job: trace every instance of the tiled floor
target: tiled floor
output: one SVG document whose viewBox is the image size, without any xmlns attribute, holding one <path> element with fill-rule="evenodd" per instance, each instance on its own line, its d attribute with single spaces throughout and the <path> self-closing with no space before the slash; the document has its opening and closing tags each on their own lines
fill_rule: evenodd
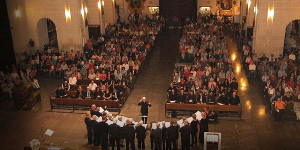
<svg viewBox="0 0 300 150">
<path fill-rule="evenodd" d="M 32 138 L 37 138 L 42 142 L 42 136 L 46 129 L 53 129 L 54 133 L 51 138 L 44 136 L 44 140 L 46 144 L 50 142 L 60 146 L 65 141 L 69 142 L 70 149 L 90 150 L 95 149 L 102 149 L 99 147 L 95 147 L 87 145 L 86 129 L 83 121 L 84 115 L 82 111 L 77 111 L 73 112 L 66 110 L 58 110 L 50 111 L 49 96 L 53 93 L 55 88 L 61 81 L 45 80 L 40 81 L 41 85 L 42 102 L 37 109 L 30 111 L 26 111 L 0 112 L 0 147 L 4 150 L 16 150 L 23 149 Z M 218 132 L 222 132 L 222 150 L 228 150 L 289 150 L 300 149 L 300 129 L 299 122 L 292 120 L 284 120 L 280 122 L 275 122 L 273 118 L 267 110 L 266 112 L 263 103 L 262 91 L 256 80 L 249 80 L 245 91 L 240 90 L 241 103 L 243 107 L 242 120 L 228 119 L 220 119 L 217 123 L 209 125 L 209 131 Z M 164 102 L 166 98 L 166 90 L 169 84 L 174 66 L 175 61 L 178 54 L 178 41 L 180 37 L 180 31 L 170 29 L 164 32 L 158 39 L 157 46 L 143 71 L 140 75 L 135 87 L 122 110 L 120 114 L 130 117 L 138 121 L 139 107 L 136 105 L 140 98 L 144 96 L 152 102 L 153 106 L 149 110 L 149 122 L 154 121 L 171 120 L 164 117 Z M 232 41 L 228 40 L 229 46 L 233 53 L 236 47 Z M 242 71 L 237 77 L 239 81 L 241 78 L 245 79 L 245 75 Z M 146 140 L 146 148 L 150 149 L 149 135 Z M 192 149 L 203 149 L 199 145 Z"/>
</svg>

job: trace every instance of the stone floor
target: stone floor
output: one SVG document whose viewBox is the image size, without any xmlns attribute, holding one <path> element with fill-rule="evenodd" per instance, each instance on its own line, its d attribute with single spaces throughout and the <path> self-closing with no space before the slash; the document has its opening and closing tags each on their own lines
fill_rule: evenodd
<svg viewBox="0 0 300 150">
<path fill-rule="evenodd" d="M 50 111 L 49 96 L 53 94 L 56 86 L 62 82 L 53 80 L 44 79 L 40 81 L 41 89 L 42 101 L 35 110 L 29 111 L 16 111 L 0 112 L 0 147 L 4 150 L 19 150 L 28 145 L 29 141 L 33 138 L 38 138 L 41 142 L 50 143 L 60 146 L 66 141 L 69 143 L 69 149 L 80 150 L 102 149 L 99 147 L 95 147 L 87 145 L 86 129 L 83 120 L 85 115 L 83 111 L 77 111 L 73 112 L 66 110 L 58 110 Z M 237 79 L 245 81 L 246 87 L 240 90 L 239 94 L 243 111 L 241 120 L 233 119 L 221 119 L 217 122 L 209 125 L 209 131 L 222 133 L 222 149 L 227 150 L 257 150 L 289 150 L 300 149 L 300 129 L 299 122 L 285 119 L 279 122 L 275 122 L 273 117 L 263 104 L 263 100 L 262 91 L 256 79 L 247 81 L 244 72 L 237 74 Z M 153 52 L 144 69 L 140 75 L 135 87 L 122 110 L 121 114 L 138 121 L 139 108 L 137 103 L 141 97 L 145 96 L 154 105 L 149 110 L 149 122 L 154 121 L 171 120 L 164 117 L 164 102 L 166 98 L 166 90 L 170 82 L 175 61 L 178 55 L 178 41 L 180 37 L 180 32 L 176 29 L 169 29 L 160 36 Z M 229 47 L 232 53 L 236 53 L 236 45 L 227 36 Z M 46 129 L 53 129 L 54 133 L 51 138 L 42 135 Z M 149 136 L 146 137 L 146 147 L 150 150 L 149 141 Z M 199 145 L 192 149 L 204 149 Z M 237 58 L 236 63 L 241 62 Z"/>
</svg>

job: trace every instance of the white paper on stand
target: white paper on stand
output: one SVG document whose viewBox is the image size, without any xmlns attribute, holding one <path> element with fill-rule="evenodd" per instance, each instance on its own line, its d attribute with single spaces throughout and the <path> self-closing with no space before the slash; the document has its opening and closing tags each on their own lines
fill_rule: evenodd
<svg viewBox="0 0 300 150">
<path fill-rule="evenodd" d="M 53 130 L 47 129 L 45 133 L 46 135 L 51 136 L 53 136 L 51 135 L 55 132 Z"/>
<path fill-rule="evenodd" d="M 157 128 L 156 123 L 152 123 L 152 129 L 156 129 Z"/>
<path fill-rule="evenodd" d="M 102 122 L 102 117 L 99 117 L 95 120 L 98 122 Z"/>
<path fill-rule="evenodd" d="M 146 128 L 145 129 L 147 128 L 147 124 L 143 124 L 142 126 Z"/>
<path fill-rule="evenodd" d="M 182 118 L 181 120 L 178 120 L 177 123 L 178 125 L 183 123 L 183 122 Z"/>
<path fill-rule="evenodd" d="M 113 121 L 109 120 L 108 119 L 106 123 L 109 125 L 113 124 Z"/>
<path fill-rule="evenodd" d="M 170 127 L 170 122 L 165 122 L 165 124 L 166 128 Z"/>
<path fill-rule="evenodd" d="M 197 120 L 201 120 L 202 119 L 202 115 L 200 111 L 198 111 L 194 114 L 196 114 L 196 118 Z"/>
<path fill-rule="evenodd" d="M 124 125 L 124 123 L 120 121 L 117 121 L 117 125 L 121 127 L 125 126 Z"/>
<path fill-rule="evenodd" d="M 188 123 L 190 123 L 194 120 L 192 119 L 194 118 L 190 117 L 188 118 L 187 119 Z"/>
</svg>

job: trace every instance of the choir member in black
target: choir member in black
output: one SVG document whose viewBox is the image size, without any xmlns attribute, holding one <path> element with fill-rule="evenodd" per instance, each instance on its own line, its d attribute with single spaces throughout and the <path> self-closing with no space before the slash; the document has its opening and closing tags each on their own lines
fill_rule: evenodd
<svg viewBox="0 0 300 150">
<path fill-rule="evenodd" d="M 135 130 L 136 132 L 136 137 L 138 140 L 138 148 L 141 149 L 145 149 L 145 145 L 146 131 L 145 127 L 141 126 L 143 125 L 143 121 L 140 121 L 138 125 L 137 125 Z"/>
<path fill-rule="evenodd" d="M 207 115 L 204 111 L 202 114 L 202 119 L 200 121 L 200 126 L 199 139 L 199 143 L 204 144 L 204 132 L 208 132 L 208 118 L 205 116 Z"/>
<path fill-rule="evenodd" d="M 192 147 L 195 143 L 195 146 L 197 144 L 197 140 L 198 126 L 199 122 L 196 118 L 196 116 L 194 113 L 192 116 L 193 120 L 190 125 L 192 130 L 191 136 L 192 138 L 191 145 Z"/>
<path fill-rule="evenodd" d="M 194 91 L 189 91 L 189 93 L 187 97 L 188 103 L 194 104 L 195 102 L 196 104 L 196 95 L 192 92 Z"/>
<path fill-rule="evenodd" d="M 232 96 L 230 98 L 230 104 L 233 105 L 238 105 L 240 102 L 239 96 L 238 96 L 236 91 L 235 90 L 232 94 Z"/>
<path fill-rule="evenodd" d="M 163 120 L 162 125 L 162 149 L 165 150 L 166 148 L 166 129 L 167 129 L 165 125 L 165 123 Z"/>
<path fill-rule="evenodd" d="M 233 78 L 231 84 L 230 82 L 230 86 L 231 90 L 237 90 L 238 88 L 238 81 L 237 83 L 235 78 Z"/>
<path fill-rule="evenodd" d="M 153 136 L 155 148 L 155 150 L 161 150 L 162 140 L 162 128 L 161 130 L 160 125 L 158 122 L 156 125 L 156 129 L 153 130 Z"/>
<path fill-rule="evenodd" d="M 147 123 L 148 110 L 149 109 L 147 108 L 152 106 L 150 102 L 148 101 L 146 101 L 146 97 L 143 97 L 138 104 L 138 106 L 141 106 L 141 110 L 140 110 L 142 118 L 142 120 L 146 125 Z"/>
<path fill-rule="evenodd" d="M 151 122 L 150 127 L 150 140 L 151 148 L 152 150 L 154 146 L 153 145 L 154 141 L 154 137 L 153 133 L 154 129 L 152 129 L 152 127 L 153 123 L 156 123 L 154 122 Z"/>
<path fill-rule="evenodd" d="M 102 118 L 102 122 L 99 123 L 100 128 L 100 132 L 101 142 L 102 150 L 108 150 L 108 141 L 109 125 L 105 122 L 107 122 L 107 119 L 104 115 Z"/>
<path fill-rule="evenodd" d="M 103 93 L 99 87 L 97 87 L 95 92 L 94 93 L 94 98 L 98 100 L 103 100 L 104 98 L 103 97 Z"/>
<path fill-rule="evenodd" d="M 181 90 L 179 95 L 177 97 L 177 103 L 186 103 L 187 102 L 186 99 L 186 95 L 184 94 L 184 90 Z"/>
<path fill-rule="evenodd" d="M 178 131 L 178 127 L 175 123 L 175 121 L 171 121 L 170 124 L 171 125 L 168 129 L 167 127 L 166 133 L 167 145 L 167 150 L 173 150 L 171 149 L 177 150 L 177 145 L 178 133 L 179 135 Z"/>
<path fill-rule="evenodd" d="M 70 90 L 70 86 L 67 80 L 65 80 L 61 87 L 62 87 L 63 90 L 68 91 Z"/>
<path fill-rule="evenodd" d="M 125 137 L 124 127 L 120 127 L 120 135 L 119 133 L 120 137 L 120 146 L 123 147 L 124 147 L 124 144 L 123 144 Z M 121 116 L 119 116 L 118 119 L 118 121 L 122 122 L 123 117 Z"/>
<path fill-rule="evenodd" d="M 76 98 L 83 99 L 84 97 L 84 92 L 81 86 L 79 86 L 77 91 Z"/>
<path fill-rule="evenodd" d="M 114 118 L 113 121 L 113 125 L 112 123 L 109 127 L 110 140 L 110 144 L 112 148 L 112 150 L 114 150 L 115 144 L 117 145 L 117 150 L 120 150 L 120 135 L 121 127 L 116 124 L 117 122 L 117 118 Z"/>
<path fill-rule="evenodd" d="M 222 92 L 218 100 L 218 103 L 225 104 L 223 105 L 228 105 L 229 104 L 228 101 L 228 97 L 226 96 L 225 91 L 222 91 Z"/>
<path fill-rule="evenodd" d="M 58 89 L 56 91 L 56 98 L 65 98 L 67 95 L 65 91 L 63 90 L 61 86 L 58 86 Z"/>
<path fill-rule="evenodd" d="M 99 146 L 100 142 L 100 127 L 97 121 L 96 122 L 97 117 L 98 116 L 94 115 L 93 114 L 91 123 L 94 137 L 93 140 L 94 138 L 94 146 Z"/>
<path fill-rule="evenodd" d="M 184 126 L 180 128 L 181 136 L 181 144 L 182 150 L 190 150 L 190 137 L 192 130 L 190 126 L 189 125 L 187 120 L 184 121 Z"/>
<path fill-rule="evenodd" d="M 135 142 L 134 144 L 135 135 L 134 124 L 132 123 L 133 121 L 131 118 L 126 121 L 126 125 L 124 127 L 124 133 L 126 141 L 126 150 L 129 150 L 129 146 L 130 148 L 131 146 L 132 150 L 135 150 Z"/>
<path fill-rule="evenodd" d="M 208 115 L 207 116 L 208 120 L 211 122 L 215 122 L 217 120 L 218 116 L 217 112 L 213 111 L 214 110 L 210 110 Z"/>
<path fill-rule="evenodd" d="M 202 90 L 199 94 L 198 96 L 197 94 L 197 103 L 202 103 L 200 104 L 206 103 L 206 97 L 203 93 Z"/>
<path fill-rule="evenodd" d="M 169 97 L 169 101 L 176 101 L 177 97 L 177 94 L 173 88 L 169 94 L 168 92 Z"/>
<path fill-rule="evenodd" d="M 85 92 L 84 90 L 84 96 L 82 96 L 86 99 L 93 99 L 94 94 L 93 91 L 92 92 L 88 86 Z"/>
<path fill-rule="evenodd" d="M 85 124 L 86 124 L 87 132 L 88 140 L 88 144 L 92 144 L 93 140 L 92 142 L 92 135 L 93 137 L 92 132 L 93 134 L 92 129 L 92 124 L 91 115 L 88 111 L 88 113 L 86 113 Z"/>
<path fill-rule="evenodd" d="M 207 103 L 210 104 L 215 104 L 215 96 L 213 92 L 211 91 L 210 91 L 208 96 L 207 97 Z"/>
<path fill-rule="evenodd" d="M 104 96 L 103 96 L 105 100 L 111 100 L 112 95 L 108 88 L 105 90 Z"/>
</svg>

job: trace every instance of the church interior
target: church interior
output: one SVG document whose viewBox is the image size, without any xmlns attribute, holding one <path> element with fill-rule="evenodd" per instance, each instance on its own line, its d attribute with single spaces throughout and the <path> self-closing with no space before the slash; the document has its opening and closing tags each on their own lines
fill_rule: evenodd
<svg viewBox="0 0 300 150">
<path fill-rule="evenodd" d="M 119 149 L 192 150 L 295 150 L 300 148 L 300 52 L 300 0 L 114 0 L 5 0 L 0 2 L 0 17 L 1 49 L 5 50 L 0 57 L 0 131 L 1 149 L 10 150 L 22 149 L 27 150 L 61 149 L 70 150 L 92 150 L 97 149 L 110 150 Z"/>
</svg>

